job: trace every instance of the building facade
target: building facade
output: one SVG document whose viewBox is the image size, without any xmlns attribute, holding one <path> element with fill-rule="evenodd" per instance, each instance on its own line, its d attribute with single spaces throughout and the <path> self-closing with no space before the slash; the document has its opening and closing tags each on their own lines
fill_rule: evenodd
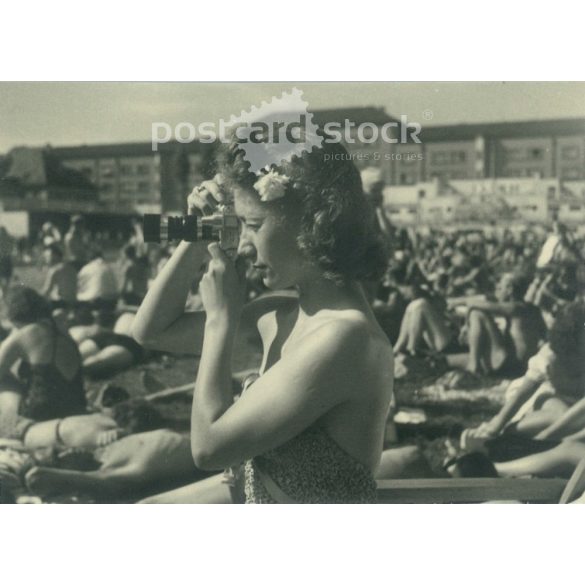
<svg viewBox="0 0 585 585">
<path fill-rule="evenodd" d="M 100 202 L 111 208 L 132 206 L 137 212 L 181 212 L 184 208 L 186 195 L 192 187 L 206 178 L 212 154 L 212 146 L 196 142 L 185 144 L 176 143 L 159 144 L 159 150 L 154 152 L 150 143 L 119 144 L 55 148 L 55 152 L 65 166 L 80 172 L 98 188 Z"/>
<path fill-rule="evenodd" d="M 459 221 L 462 216 L 481 216 L 479 209 L 482 205 L 488 212 L 530 221 L 548 221 L 556 217 L 572 222 L 585 220 L 585 118 L 439 126 L 422 126 L 416 140 L 404 125 L 406 120 L 389 116 L 383 108 L 364 107 L 314 111 L 313 121 L 322 127 L 333 122 L 343 130 L 343 139 L 352 160 L 359 169 L 373 166 L 379 168 L 386 183 L 385 204 L 389 217 L 399 223 Z M 153 212 L 182 213 L 186 197 L 193 187 L 211 174 L 214 146 L 197 142 L 185 144 L 170 142 L 160 145 L 155 153 L 150 143 L 116 144 L 38 149 L 19 149 L 30 152 L 9 153 L 3 160 L 13 158 L 12 174 L 28 176 L 29 193 L 25 197 L 39 199 L 37 205 L 58 206 L 61 199 L 63 209 L 73 211 L 81 196 L 70 197 L 84 187 L 86 193 L 81 199 L 110 212 L 138 213 Z M 4 197 L 15 184 L 4 181 Z M 34 182 L 51 186 L 50 190 L 31 186 Z M 52 164 L 43 166 L 39 161 L 47 160 L 47 151 Z"/>
</svg>

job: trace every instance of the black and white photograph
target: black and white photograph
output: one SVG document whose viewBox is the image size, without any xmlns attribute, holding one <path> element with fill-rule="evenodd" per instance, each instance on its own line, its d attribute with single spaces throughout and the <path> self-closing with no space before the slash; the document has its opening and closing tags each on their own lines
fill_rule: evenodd
<svg viewBox="0 0 585 585">
<path fill-rule="evenodd" d="M 0 498 L 2 504 L 370 504 L 585 503 L 585 82 L 5 82 L 0 82 Z"/>
</svg>

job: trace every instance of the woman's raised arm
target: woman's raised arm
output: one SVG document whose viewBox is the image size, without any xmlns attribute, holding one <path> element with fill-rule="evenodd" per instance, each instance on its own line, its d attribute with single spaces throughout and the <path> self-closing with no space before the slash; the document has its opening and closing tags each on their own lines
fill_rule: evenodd
<svg viewBox="0 0 585 585">
<path fill-rule="evenodd" d="M 150 288 L 137 313 L 132 333 L 137 342 L 150 349 L 175 353 L 198 355 L 202 348 L 205 318 L 205 313 L 199 312 L 185 313 L 185 306 L 190 288 L 206 257 L 206 243 L 201 241 L 192 243 L 181 242 Z M 200 186 L 195 188 L 187 198 L 188 213 L 203 215 L 212 213 L 217 203 L 224 199 L 219 186 L 213 181 L 205 181 Z"/>
<path fill-rule="evenodd" d="M 150 349 L 167 352 L 198 355 L 201 351 L 205 318 L 205 312 L 185 313 L 185 306 L 190 287 L 204 260 L 206 249 L 204 243 L 193 243 L 181 242 L 150 288 L 139 309 L 134 321 L 132 333 L 137 342 Z"/>
</svg>

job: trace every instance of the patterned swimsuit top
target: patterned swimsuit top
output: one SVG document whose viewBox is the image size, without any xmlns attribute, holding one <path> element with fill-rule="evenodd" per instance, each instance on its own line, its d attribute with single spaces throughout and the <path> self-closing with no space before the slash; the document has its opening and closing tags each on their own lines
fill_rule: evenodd
<svg viewBox="0 0 585 585">
<path fill-rule="evenodd" d="M 321 424 L 317 422 L 292 439 L 278 447 L 246 462 L 244 467 L 246 503 L 376 503 L 376 484 L 371 470 L 355 459 L 340 447 Z"/>
</svg>

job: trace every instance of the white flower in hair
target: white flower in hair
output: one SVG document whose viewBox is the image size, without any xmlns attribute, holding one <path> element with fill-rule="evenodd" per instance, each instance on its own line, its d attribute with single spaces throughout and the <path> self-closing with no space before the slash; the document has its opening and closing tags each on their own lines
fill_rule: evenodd
<svg viewBox="0 0 585 585">
<path fill-rule="evenodd" d="M 282 198 L 285 194 L 286 190 L 286 186 L 290 180 L 288 176 L 277 173 L 275 170 L 271 170 L 259 178 L 254 184 L 254 188 L 259 194 L 262 201 L 267 202 Z"/>
</svg>

